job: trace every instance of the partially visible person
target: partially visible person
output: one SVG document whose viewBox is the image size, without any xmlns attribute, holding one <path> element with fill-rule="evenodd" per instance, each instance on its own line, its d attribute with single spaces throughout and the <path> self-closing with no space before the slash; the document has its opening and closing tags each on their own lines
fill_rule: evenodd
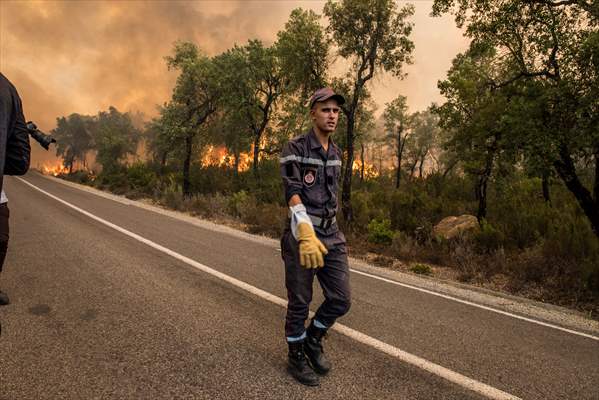
<svg viewBox="0 0 599 400">
<path fill-rule="evenodd" d="M 21 100 L 15 86 L 0 72 L 0 187 L 1 191 L 0 196 L 0 286 L 2 282 L 1 274 L 8 247 L 9 235 L 9 216 L 8 199 L 3 187 L 3 175 L 22 175 L 26 173 L 29 167 L 30 159 L 30 152 L 29 135 L 23 113 Z M 8 305 L 10 301 L 7 294 L 0 290 L 0 305 Z"/>
</svg>

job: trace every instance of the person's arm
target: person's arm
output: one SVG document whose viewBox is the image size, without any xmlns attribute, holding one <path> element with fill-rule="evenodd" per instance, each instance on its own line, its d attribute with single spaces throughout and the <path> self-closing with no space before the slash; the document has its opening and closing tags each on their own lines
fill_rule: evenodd
<svg viewBox="0 0 599 400">
<path fill-rule="evenodd" d="M 301 146 L 294 141 L 290 141 L 282 148 L 280 159 L 281 175 L 285 194 L 285 198 L 291 212 L 291 230 L 294 237 L 298 239 L 297 225 L 300 221 L 312 225 L 305 208 L 302 203 L 300 195 L 303 187 L 300 160 L 302 156 Z"/>
<path fill-rule="evenodd" d="M 23 113 L 21 100 L 14 86 L 11 91 L 13 99 L 13 115 L 15 119 L 15 123 L 12 129 L 8 133 L 6 148 L 6 154 L 4 170 L 4 174 L 9 175 L 23 175 L 28 171 L 30 163 L 30 151 L 29 134 L 26 125 Z"/>
<path fill-rule="evenodd" d="M 297 143 L 290 141 L 282 148 L 280 159 L 280 171 L 282 179 L 286 203 L 291 207 L 301 202 L 300 194 L 303 187 L 300 164 L 301 154 L 301 150 Z"/>
<path fill-rule="evenodd" d="M 312 223 L 302 202 L 300 195 L 302 188 L 301 170 L 299 161 L 301 153 L 294 142 L 289 142 L 284 148 L 282 152 L 280 161 L 281 165 L 281 173 L 285 190 L 286 200 L 291 212 L 291 220 L 290 224 L 292 234 L 299 243 L 300 264 L 307 268 L 316 268 L 324 266 L 324 260 L 323 256 L 328 252 L 326 248 L 316 236 Z"/>
</svg>

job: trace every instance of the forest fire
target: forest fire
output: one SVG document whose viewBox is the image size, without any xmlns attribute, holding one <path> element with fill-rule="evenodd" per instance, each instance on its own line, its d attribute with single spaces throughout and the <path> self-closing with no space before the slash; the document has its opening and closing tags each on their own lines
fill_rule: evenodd
<svg viewBox="0 0 599 400">
<path fill-rule="evenodd" d="M 46 175 L 50 175 L 57 176 L 60 174 L 67 173 L 69 172 L 68 168 L 63 165 L 62 161 L 57 161 L 53 163 L 51 163 L 47 162 L 43 164 L 41 168 L 41 172 Z"/>
<path fill-rule="evenodd" d="M 364 162 L 364 178 L 373 178 L 377 177 L 381 174 L 380 173 L 377 167 L 372 164 L 367 163 L 369 162 Z M 360 173 L 360 172 L 362 168 L 362 162 L 359 160 L 355 160 L 353 165 L 353 169 L 354 173 Z"/>
<path fill-rule="evenodd" d="M 203 155 L 201 161 L 203 166 L 214 166 L 234 168 L 235 164 L 235 160 L 234 155 L 228 153 L 225 147 L 208 146 Z M 249 169 L 252 158 L 250 154 L 242 152 L 239 157 L 239 171 L 241 172 Z"/>
</svg>

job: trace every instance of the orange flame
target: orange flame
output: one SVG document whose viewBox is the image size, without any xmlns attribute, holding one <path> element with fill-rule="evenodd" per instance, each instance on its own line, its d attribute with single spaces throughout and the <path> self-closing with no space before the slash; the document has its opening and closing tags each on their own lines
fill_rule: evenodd
<svg viewBox="0 0 599 400">
<path fill-rule="evenodd" d="M 364 162 L 364 177 L 367 178 L 372 178 L 377 177 L 380 175 L 380 171 L 378 171 L 378 168 L 372 164 L 367 163 L 369 162 Z M 353 165 L 353 169 L 354 173 L 360 173 L 361 171 L 362 166 L 362 162 L 359 160 L 355 160 Z"/>
<path fill-rule="evenodd" d="M 54 163 L 47 162 L 43 164 L 41 168 L 41 172 L 46 175 L 50 175 L 57 176 L 64 173 L 65 174 L 69 172 L 68 168 L 63 165 L 62 161 L 57 161 Z"/>
<path fill-rule="evenodd" d="M 234 168 L 235 162 L 234 155 L 228 153 L 226 148 L 221 146 L 221 147 L 208 146 L 201 159 L 202 165 L 207 166 L 216 166 L 221 167 Z M 239 171 L 247 171 L 250 167 L 251 158 L 250 154 L 242 152 L 239 157 Z"/>
</svg>

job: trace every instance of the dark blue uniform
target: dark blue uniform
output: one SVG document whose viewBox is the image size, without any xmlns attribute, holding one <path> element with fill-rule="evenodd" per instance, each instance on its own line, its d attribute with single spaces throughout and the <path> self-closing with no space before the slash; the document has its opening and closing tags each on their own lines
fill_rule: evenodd
<svg viewBox="0 0 599 400">
<path fill-rule="evenodd" d="M 327 152 L 322 146 L 312 129 L 309 133 L 297 137 L 289 141 L 281 153 L 280 164 L 285 193 L 286 203 L 295 194 L 299 195 L 311 219 L 317 236 L 328 249 L 328 254 L 324 256 L 324 267 L 313 269 L 304 268 L 300 265 L 299 245 L 291 232 L 289 221 L 281 239 L 282 256 L 286 270 L 286 285 L 288 293 L 288 304 L 285 329 L 285 333 L 288 338 L 301 336 L 305 329 L 304 324 L 309 314 L 309 305 L 312 299 L 312 287 L 315 274 L 323 290 L 325 300 L 316 313 L 315 319 L 327 327 L 332 326 L 337 318 L 347 313 L 350 307 L 349 271 L 345 236 L 339 231 L 336 219 L 338 204 L 338 184 L 341 172 L 341 150 L 330 138 Z"/>
</svg>

